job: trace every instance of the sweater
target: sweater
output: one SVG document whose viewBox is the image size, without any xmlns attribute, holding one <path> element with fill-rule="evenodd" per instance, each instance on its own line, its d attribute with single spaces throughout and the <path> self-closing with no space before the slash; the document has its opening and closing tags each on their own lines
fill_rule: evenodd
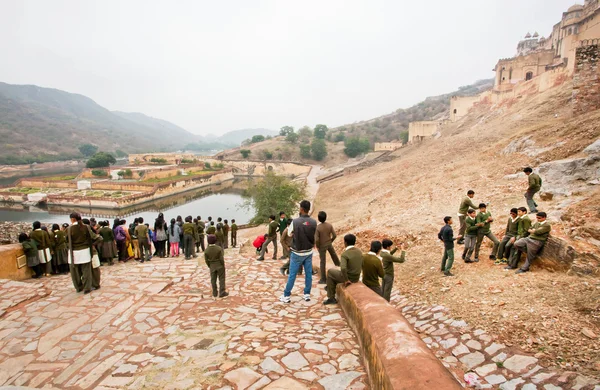
<svg viewBox="0 0 600 390">
<path fill-rule="evenodd" d="M 438 234 L 438 238 L 442 241 L 443 241 L 445 249 L 447 250 L 455 248 L 454 247 L 454 243 L 453 230 L 451 226 L 447 224 L 443 226 Z"/>
<path fill-rule="evenodd" d="M 382 250 L 380 253 L 382 259 L 383 267 L 385 275 L 394 276 L 394 263 L 403 263 L 405 260 L 405 251 L 402 251 L 400 258 L 393 255 L 398 250 L 396 248 L 390 252 L 386 250 Z"/>
<path fill-rule="evenodd" d="M 469 216 L 467 216 L 465 221 L 466 225 L 466 235 L 469 236 L 477 236 L 478 231 L 479 229 L 480 228 L 476 226 L 476 218 L 472 218 Z"/>
<path fill-rule="evenodd" d="M 507 222 L 507 226 L 505 232 L 505 234 L 513 237 L 517 236 L 518 232 L 518 227 L 519 217 L 518 217 L 513 220 L 510 216 Z"/>
<path fill-rule="evenodd" d="M 519 218 L 517 230 L 517 234 L 519 238 L 527 237 L 531 234 L 527 231 L 531 228 L 532 223 L 530 219 L 527 215 L 524 215 Z"/>
<path fill-rule="evenodd" d="M 484 223 L 484 225 L 483 226 L 479 228 L 479 233 L 484 235 L 490 233 L 491 229 L 490 231 L 491 222 L 487 222 L 487 219 L 491 217 L 491 212 L 484 212 L 486 213 L 479 212 L 476 218 L 476 223 Z"/>
<path fill-rule="evenodd" d="M 363 263 L 363 255 L 359 248 L 353 247 L 349 247 L 341 254 L 340 263 L 341 270 L 344 281 L 349 281 L 355 283 L 359 281 Z"/>
<path fill-rule="evenodd" d="M 465 196 L 462 201 L 459 207 L 458 214 L 461 215 L 467 215 L 468 209 L 471 208 L 476 210 L 478 208 L 477 207 L 469 196 Z"/>
<path fill-rule="evenodd" d="M 534 233 L 531 233 L 529 237 L 531 239 L 539 241 L 546 242 L 549 236 L 551 230 L 551 226 L 549 222 L 545 221 L 543 223 L 537 222 L 533 225 L 532 229 L 535 229 Z"/>
<path fill-rule="evenodd" d="M 210 243 L 204 252 L 204 256 L 206 265 L 212 270 L 216 270 L 221 269 L 225 267 L 224 260 L 224 254 L 223 249 L 219 246 Z"/>
<path fill-rule="evenodd" d="M 530 191 L 537 192 L 541 189 L 542 181 L 541 177 L 537 174 L 535 173 L 531 173 L 528 177 L 528 183 L 529 185 L 528 190 Z"/>
<path fill-rule="evenodd" d="M 362 274 L 362 282 L 368 287 L 380 287 L 379 279 L 384 277 L 384 272 L 383 268 L 382 263 L 379 257 L 371 252 L 367 254 L 363 255 Z"/>
<path fill-rule="evenodd" d="M 315 236 L 315 245 L 319 248 L 323 248 L 328 246 L 335 240 L 337 236 L 333 227 L 330 223 L 324 222 L 317 225 Z"/>
</svg>

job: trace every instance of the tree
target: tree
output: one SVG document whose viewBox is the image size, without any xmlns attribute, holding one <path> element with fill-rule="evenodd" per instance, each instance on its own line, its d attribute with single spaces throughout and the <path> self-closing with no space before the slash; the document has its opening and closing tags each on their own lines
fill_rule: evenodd
<svg viewBox="0 0 600 390">
<path fill-rule="evenodd" d="M 408 143 L 408 139 L 409 133 L 408 131 L 404 131 L 400 133 L 400 139 L 404 145 Z"/>
<path fill-rule="evenodd" d="M 269 160 L 271 160 L 273 157 L 273 153 L 271 151 L 267 150 L 264 150 L 262 151 L 264 159 Z"/>
<path fill-rule="evenodd" d="M 294 128 L 291 126 L 284 126 L 280 129 L 280 133 L 278 133 L 282 136 L 287 136 L 294 133 Z"/>
<path fill-rule="evenodd" d="M 240 152 L 243 158 L 248 158 L 251 153 L 251 150 L 247 149 L 241 149 Z"/>
<path fill-rule="evenodd" d="M 326 134 L 328 130 L 328 128 L 327 126 L 322 124 L 319 124 L 315 126 L 314 131 L 314 137 L 317 138 L 321 139 L 325 139 Z"/>
<path fill-rule="evenodd" d="M 118 158 L 128 157 L 127 156 L 127 154 L 123 151 L 119 149 L 118 148 L 115 152 L 115 156 Z"/>
<path fill-rule="evenodd" d="M 306 144 L 302 144 L 301 146 L 300 144 L 300 153 L 302 157 L 307 159 L 311 158 L 311 149 L 310 145 Z"/>
<path fill-rule="evenodd" d="M 368 139 L 365 138 L 355 137 L 345 139 L 345 146 L 344 153 L 348 156 L 353 158 L 359 155 L 359 154 L 367 152 L 370 148 L 370 144 Z"/>
<path fill-rule="evenodd" d="M 316 138 L 312 140 L 311 147 L 312 156 L 314 160 L 319 161 L 323 160 L 327 155 L 327 147 L 325 141 L 322 139 Z"/>
<path fill-rule="evenodd" d="M 313 133 L 312 129 L 308 126 L 305 126 L 298 130 L 298 134 L 300 138 L 308 138 L 312 137 Z"/>
<path fill-rule="evenodd" d="M 262 135 L 254 135 L 251 140 L 251 143 L 256 143 L 261 142 L 265 140 L 265 137 Z"/>
<path fill-rule="evenodd" d="M 93 155 L 97 152 L 98 148 L 97 146 L 90 144 L 84 144 L 80 146 L 79 145 L 79 150 L 83 156 L 84 155 L 85 157 L 89 157 Z"/>
<path fill-rule="evenodd" d="M 108 167 L 112 164 L 116 163 L 115 157 L 111 154 L 104 152 L 99 152 L 95 154 L 87 161 L 86 166 L 88 168 L 97 168 Z"/>
<path fill-rule="evenodd" d="M 299 137 L 297 133 L 291 132 L 293 133 L 289 133 L 286 137 L 285 141 L 292 144 L 296 144 L 298 140 Z"/>
<path fill-rule="evenodd" d="M 247 190 L 250 199 L 245 202 L 245 207 L 255 209 L 255 216 L 252 218 L 251 223 L 263 223 L 267 221 L 270 215 L 277 215 L 281 210 L 288 215 L 292 215 L 297 208 L 297 204 L 306 197 L 304 184 L 294 182 L 283 176 L 278 175 L 268 170 L 264 179 L 259 181 Z"/>
<path fill-rule="evenodd" d="M 211 165 L 210 162 L 205 162 L 205 168 L 210 170 L 211 169 Z"/>
</svg>

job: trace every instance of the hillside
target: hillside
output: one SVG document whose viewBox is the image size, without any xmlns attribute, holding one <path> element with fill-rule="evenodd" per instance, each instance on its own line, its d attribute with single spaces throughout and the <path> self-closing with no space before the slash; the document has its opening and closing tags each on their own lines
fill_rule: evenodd
<svg viewBox="0 0 600 390">
<path fill-rule="evenodd" d="M 441 119 L 449 116 L 450 101 L 450 97 L 455 96 L 474 96 L 493 87 L 494 79 L 487 79 L 478 81 L 470 85 L 464 86 L 453 92 L 437 96 L 427 98 L 423 101 L 408 108 L 404 109 L 399 109 L 392 113 L 368 120 L 345 125 L 332 129 L 332 137 L 338 132 L 344 132 L 347 137 L 358 136 L 368 138 L 372 144 L 376 142 L 386 142 L 400 139 L 400 133 L 408 131 L 409 122 Z"/>
<path fill-rule="evenodd" d="M 600 110 L 580 117 L 571 117 L 571 85 L 567 83 L 542 93 L 497 105 L 479 105 L 459 122 L 446 125 L 439 139 L 429 139 L 394 152 L 395 159 L 322 184 L 315 203 L 315 210 L 326 210 L 340 237 L 349 232 L 357 234 L 360 248 L 367 251 L 370 240 L 388 238 L 408 244 L 407 262 L 397 266 L 395 289 L 415 302 L 449 307 L 453 317 L 465 319 L 474 329 L 480 328 L 499 336 L 499 341 L 539 356 L 541 365 L 600 375 L 600 340 L 582 335 L 584 326 L 600 335 L 600 281 L 598 277 L 600 258 L 600 190 L 593 183 L 593 172 L 584 180 L 582 168 L 573 174 L 571 165 L 556 160 L 586 156 L 581 151 L 600 137 Z M 482 248 L 482 261 L 469 265 L 461 261 L 462 245 L 455 248 L 454 278 L 444 278 L 439 271 L 442 249 L 437 237 L 444 215 L 456 216 L 461 197 L 470 189 L 476 191 L 474 202 L 490 202 L 490 210 L 497 219 L 492 228 L 497 237 L 502 237 L 510 208 L 526 205 L 523 196 L 527 182 L 517 174 L 527 165 L 537 167 L 544 163 L 549 164 L 542 190 L 555 193 L 552 201 L 538 201 L 541 210 L 548 212 L 553 226 L 552 235 L 562 239 L 585 260 L 578 267 L 585 276 L 545 270 L 535 263 L 531 272 L 518 276 L 487 259 L 491 249 L 487 242 Z M 598 169 L 598 159 L 589 158 L 590 169 Z M 571 166 L 570 170 L 558 175 L 560 165 Z M 336 240 L 336 249 L 342 250 L 341 240 Z M 561 191 L 569 196 L 560 196 Z"/>
<path fill-rule="evenodd" d="M 12 85 L 0 82 L 0 136 L 3 140 L 4 147 L 0 149 L 0 164 L 12 164 L 63 160 L 73 157 L 80 157 L 77 148 L 80 144 L 89 143 L 97 144 L 101 150 L 108 151 L 122 150 L 127 152 L 176 150 L 188 143 L 197 139 L 197 136 L 167 122 L 137 114 L 114 113 L 99 105 L 88 97 L 58 90 L 30 85 Z"/>
</svg>

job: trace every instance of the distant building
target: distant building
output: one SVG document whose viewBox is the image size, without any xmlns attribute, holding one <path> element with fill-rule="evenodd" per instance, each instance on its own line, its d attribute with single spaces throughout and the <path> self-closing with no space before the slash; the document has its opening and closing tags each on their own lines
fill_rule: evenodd
<svg viewBox="0 0 600 390">
<path fill-rule="evenodd" d="M 572 73 L 575 67 L 575 51 L 582 41 L 591 40 L 600 38 L 600 0 L 585 0 L 584 5 L 575 4 L 562 14 L 561 21 L 553 26 L 552 32 L 548 38 L 540 37 L 537 32 L 532 35 L 528 33 L 517 45 L 517 52 L 514 57 L 499 60 L 494 69 L 496 73 L 494 91 L 504 91 L 511 90 L 517 83 L 529 80 L 545 72 L 558 67 L 566 67 Z"/>
<path fill-rule="evenodd" d="M 430 137 L 437 133 L 442 123 L 438 121 L 419 121 L 417 122 L 409 122 L 409 132 L 408 143 L 414 143 L 419 142 L 426 138 Z"/>
<path fill-rule="evenodd" d="M 452 96 L 450 103 L 450 121 L 455 122 L 467 115 L 469 111 L 475 103 L 479 101 L 480 97 L 478 96 Z"/>
<path fill-rule="evenodd" d="M 375 152 L 382 151 L 393 151 L 398 149 L 402 147 L 403 143 L 400 141 L 394 141 L 392 142 L 375 143 L 374 146 L 374 150 Z"/>
</svg>

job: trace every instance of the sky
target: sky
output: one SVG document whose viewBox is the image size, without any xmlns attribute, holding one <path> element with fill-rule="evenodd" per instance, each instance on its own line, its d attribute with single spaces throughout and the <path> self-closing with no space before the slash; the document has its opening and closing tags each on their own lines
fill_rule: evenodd
<svg viewBox="0 0 600 390">
<path fill-rule="evenodd" d="M 148 0 L 0 0 L 0 81 L 15 84 L 32 84 L 86 95 L 110 110 L 137 112 L 170 121 L 196 134 L 220 134 L 242 128 L 266 128 L 276 130 L 286 125 L 295 126 L 325 124 L 332 127 L 372 118 L 411 106 L 429 96 L 448 93 L 477 80 L 494 77 L 493 69 L 498 59 L 514 56 L 518 42 L 528 31 L 547 36 L 569 6 L 583 0 L 432 0 L 428 1 L 372 0 L 312 0 L 296 1 L 274 0 L 229 0 L 215 1 L 193 0 L 162 1 Z"/>
</svg>

